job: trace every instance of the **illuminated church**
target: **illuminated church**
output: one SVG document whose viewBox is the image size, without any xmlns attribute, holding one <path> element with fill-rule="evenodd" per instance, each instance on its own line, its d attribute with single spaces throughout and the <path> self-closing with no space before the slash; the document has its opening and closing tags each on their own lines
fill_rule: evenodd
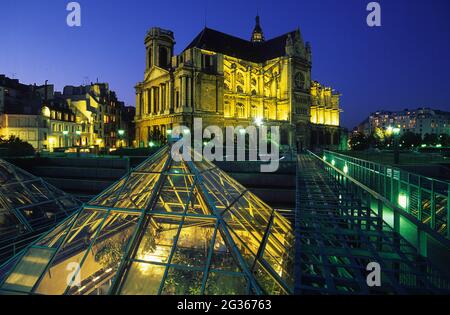
<svg viewBox="0 0 450 315">
<path fill-rule="evenodd" d="M 194 118 L 202 118 L 204 127 L 209 125 L 246 127 L 257 122 L 271 126 L 275 125 L 280 126 L 280 144 L 300 149 L 322 146 L 335 147 L 339 145 L 342 131 L 339 125 L 340 108 L 339 103 L 340 95 L 333 90 L 311 79 L 312 56 L 310 44 L 304 42 L 299 29 L 271 39 L 266 40 L 258 16 L 250 41 L 246 40 L 205 27 L 179 55 L 174 55 L 175 40 L 173 32 L 159 28 L 152 28 L 145 37 L 146 57 L 146 68 L 144 81 L 136 84 L 136 146 L 148 146 L 155 135 L 165 135 L 176 125 L 183 125 L 191 128 Z"/>
</svg>

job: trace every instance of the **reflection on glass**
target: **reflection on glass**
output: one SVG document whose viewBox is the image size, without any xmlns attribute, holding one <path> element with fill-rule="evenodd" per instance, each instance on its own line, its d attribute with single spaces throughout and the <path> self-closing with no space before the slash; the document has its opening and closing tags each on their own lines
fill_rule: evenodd
<svg viewBox="0 0 450 315">
<path fill-rule="evenodd" d="M 174 255 L 170 264 L 174 264 L 190 266 L 205 266 L 207 259 L 215 224 L 214 220 L 203 220 L 188 218 L 186 218 L 178 238 Z"/>
<path fill-rule="evenodd" d="M 186 269 L 176 268 L 169 268 L 168 274 L 164 283 L 162 294 L 167 295 L 200 295 L 201 291 L 203 276 L 203 272 Z"/>
<path fill-rule="evenodd" d="M 238 275 L 216 272 L 209 272 L 204 294 L 209 295 L 245 295 L 249 294 L 247 278 L 242 274 Z"/>
<path fill-rule="evenodd" d="M 160 287 L 161 281 L 165 271 L 166 267 L 158 265 L 137 262 L 133 262 L 127 275 L 127 277 L 122 287 L 120 294 L 125 295 L 156 295 Z"/>
<path fill-rule="evenodd" d="M 149 224 L 143 237 L 139 245 L 135 259 L 151 262 L 166 263 L 168 260 L 173 246 L 174 240 L 177 234 L 180 223 L 180 218 L 167 218 L 156 216 L 151 218 Z M 148 265 L 141 265 L 146 268 Z"/>
</svg>

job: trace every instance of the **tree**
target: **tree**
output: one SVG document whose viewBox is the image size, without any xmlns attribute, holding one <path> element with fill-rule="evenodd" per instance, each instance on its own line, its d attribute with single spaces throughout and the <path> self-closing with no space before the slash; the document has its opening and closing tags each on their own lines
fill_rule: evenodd
<svg viewBox="0 0 450 315">
<path fill-rule="evenodd" d="M 14 136 L 10 136 L 10 138 L 6 140 L 5 141 L 4 137 L 0 137 L 0 149 L 6 149 L 6 155 L 11 156 L 25 156 L 34 155 L 35 151 L 32 145 L 27 142 L 23 141 L 19 138 Z"/>
<path fill-rule="evenodd" d="M 356 132 L 351 135 L 349 140 L 349 144 L 352 150 L 358 151 L 367 149 L 370 145 L 370 140 L 364 133 L 358 132 Z"/>
<path fill-rule="evenodd" d="M 441 134 L 439 137 L 439 141 L 442 146 L 445 147 L 449 147 L 450 145 L 450 135 L 446 134 Z"/>
<path fill-rule="evenodd" d="M 426 133 L 423 139 L 423 144 L 435 146 L 437 143 L 438 145 L 438 136 L 435 134 L 430 134 Z"/>
<path fill-rule="evenodd" d="M 406 132 L 400 137 L 399 142 L 403 147 L 407 147 L 408 148 L 413 146 L 416 147 L 420 145 L 422 140 L 420 135 L 410 132 Z"/>
</svg>

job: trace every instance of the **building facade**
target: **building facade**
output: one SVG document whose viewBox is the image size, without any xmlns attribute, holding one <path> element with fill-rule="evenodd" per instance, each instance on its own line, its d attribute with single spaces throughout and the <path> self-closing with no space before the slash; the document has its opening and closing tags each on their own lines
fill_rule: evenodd
<svg viewBox="0 0 450 315">
<path fill-rule="evenodd" d="M 385 130 L 390 127 L 400 128 L 400 133 L 410 132 L 421 135 L 423 139 L 426 134 L 437 134 L 435 135 L 445 134 L 450 135 L 450 112 L 441 111 L 428 108 L 420 108 L 413 110 L 406 109 L 401 111 L 394 112 L 390 111 L 378 111 L 373 113 L 363 122 L 358 127 L 358 131 L 359 131 L 367 135 L 374 133 L 378 129 Z"/>
<path fill-rule="evenodd" d="M 46 84 L 41 86 L 20 84 L 18 80 L 14 80 L 1 75 L 0 80 L 0 136 L 7 138 L 14 136 L 30 143 L 37 151 L 46 150 L 53 151 L 59 148 L 82 147 L 86 148 L 96 146 L 103 148 L 113 148 L 132 145 L 130 140 L 123 138 L 127 135 L 134 135 L 134 127 L 130 122 L 130 110 L 126 111 L 123 102 L 118 101 L 115 92 L 109 90 L 108 83 L 98 83 L 85 86 L 66 86 L 63 93 L 54 91 L 53 85 Z"/>
<path fill-rule="evenodd" d="M 329 145 L 333 144 L 337 137 L 333 138 L 330 133 L 340 133 L 339 122 L 339 95 L 311 80 L 311 69 L 312 65 L 311 46 L 303 40 L 299 29 L 266 41 L 258 17 L 250 42 L 206 27 L 179 55 L 174 55 L 175 38 L 173 32 L 159 28 L 152 28 L 145 37 L 146 55 L 146 67 L 144 81 L 136 84 L 136 146 L 147 146 L 154 135 L 164 134 L 176 125 L 184 125 L 191 129 L 194 118 L 203 118 L 203 126 L 214 125 L 221 127 L 232 126 L 246 127 L 262 121 L 267 126 L 280 126 L 281 144 L 294 148 L 305 148 L 316 144 L 317 139 L 312 140 L 311 131 L 321 134 L 325 131 L 329 131 Z"/>
</svg>

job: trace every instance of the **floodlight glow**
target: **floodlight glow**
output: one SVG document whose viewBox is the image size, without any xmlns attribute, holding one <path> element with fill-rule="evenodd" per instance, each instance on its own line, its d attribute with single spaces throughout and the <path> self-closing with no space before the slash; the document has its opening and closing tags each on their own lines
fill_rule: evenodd
<svg viewBox="0 0 450 315">
<path fill-rule="evenodd" d="M 348 167 L 346 164 L 343 169 L 343 171 L 346 175 L 348 172 Z"/>
<path fill-rule="evenodd" d="M 323 157 L 324 162 L 325 161 L 327 160 L 327 159 L 325 155 Z"/>
<path fill-rule="evenodd" d="M 261 126 L 263 123 L 263 118 L 259 117 L 258 117 L 254 119 L 254 123 L 258 126 Z"/>
<path fill-rule="evenodd" d="M 336 163 L 334 159 L 331 161 L 331 163 L 334 167 Z"/>
<path fill-rule="evenodd" d="M 66 130 L 64 132 L 63 130 L 63 135 L 66 136 L 70 133 Z"/>
<path fill-rule="evenodd" d="M 401 193 L 400 193 L 398 197 L 398 204 L 404 209 L 406 209 L 407 205 L 407 196 L 405 194 Z"/>
<path fill-rule="evenodd" d="M 123 136 L 125 133 L 125 131 L 123 130 L 118 130 L 118 132 L 119 136 Z"/>
<path fill-rule="evenodd" d="M 149 142 L 149 147 L 154 147 L 155 145 L 156 144 L 152 141 Z"/>
</svg>

